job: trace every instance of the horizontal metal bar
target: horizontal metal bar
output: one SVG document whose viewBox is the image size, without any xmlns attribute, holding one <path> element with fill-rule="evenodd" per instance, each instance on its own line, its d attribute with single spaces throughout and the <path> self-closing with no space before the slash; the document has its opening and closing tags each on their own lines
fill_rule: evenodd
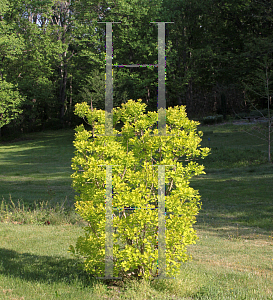
<svg viewBox="0 0 273 300">
<path fill-rule="evenodd" d="M 157 207 L 155 208 L 136 208 L 138 207 L 134 208 L 129 208 L 123 207 L 125 208 L 121 207 L 117 208 L 119 207 L 112 207 L 113 210 L 133 210 L 142 209 L 146 210 L 144 209 L 148 210 L 148 209 L 152 210 L 159 209 Z"/>
<path fill-rule="evenodd" d="M 109 280 L 122 280 L 122 278 L 120 277 L 96 277 L 96 279 Z"/>
<path fill-rule="evenodd" d="M 125 65 L 121 64 L 123 65 L 113 65 L 111 66 L 118 67 L 146 67 L 150 66 L 154 67 L 158 67 L 158 64 L 139 64 Z"/>
</svg>

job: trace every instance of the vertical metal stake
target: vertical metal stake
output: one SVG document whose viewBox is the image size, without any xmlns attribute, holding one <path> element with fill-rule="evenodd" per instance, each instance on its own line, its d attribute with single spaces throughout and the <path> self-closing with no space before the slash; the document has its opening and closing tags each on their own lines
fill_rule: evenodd
<svg viewBox="0 0 273 300">
<path fill-rule="evenodd" d="M 158 136 L 166 136 L 166 110 L 165 87 L 165 71 L 166 67 L 165 48 L 165 23 L 175 23 L 173 22 L 150 22 L 158 24 L 158 65 L 151 65 L 156 67 L 158 67 Z M 97 22 L 100 23 L 106 23 L 106 62 L 105 85 L 105 136 L 113 136 L 113 82 L 112 57 L 113 53 L 112 42 L 112 23 L 122 23 L 120 22 Z M 165 219 L 165 165 L 159 165 L 158 174 L 159 189 L 158 190 L 158 217 L 159 221 L 158 228 L 158 265 L 161 278 L 165 277 L 166 269 L 166 262 Z M 105 228 L 106 232 L 105 239 L 105 279 L 113 277 L 113 230 L 112 207 L 112 166 L 106 166 L 106 221 Z M 149 65 L 118 65 L 116 66 L 137 67 L 146 67 Z"/>
<path fill-rule="evenodd" d="M 166 250 L 165 229 L 166 226 L 165 221 L 165 165 L 158 165 L 158 278 L 162 278 L 166 276 Z"/>
<path fill-rule="evenodd" d="M 112 278 L 113 276 L 113 228 L 112 207 L 112 166 L 110 165 L 106 165 L 106 213 L 105 234 L 105 277 L 108 278 L 106 277 Z"/>
<path fill-rule="evenodd" d="M 105 90 L 105 135 L 108 136 L 112 136 L 113 134 L 113 87 L 112 66 L 112 56 L 113 52 L 112 43 L 112 23 L 107 21 L 106 26 L 106 72 L 105 77 L 106 75 Z"/>
<path fill-rule="evenodd" d="M 165 88 L 165 70 L 166 66 L 165 53 L 165 23 L 159 22 L 158 25 L 158 134 L 164 136 L 166 135 L 166 109 Z"/>
</svg>

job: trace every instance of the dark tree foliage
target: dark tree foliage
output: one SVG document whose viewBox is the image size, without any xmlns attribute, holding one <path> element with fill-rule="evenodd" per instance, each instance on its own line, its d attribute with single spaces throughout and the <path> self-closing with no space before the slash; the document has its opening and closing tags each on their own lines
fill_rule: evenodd
<svg viewBox="0 0 273 300">
<path fill-rule="evenodd" d="M 264 58 L 272 59 L 273 37 L 272 1 L 240 0 L 219 1 L 213 0 L 125 0 L 103 1 L 79 0 L 2 0 L 0 6 L 0 78 L 16 87 L 21 97 L 25 99 L 21 106 L 23 111 L 18 118 L 3 126 L 3 135 L 8 128 L 26 131 L 49 128 L 58 128 L 71 125 L 78 121 L 73 114 L 75 104 L 85 101 L 94 107 L 104 109 L 105 89 L 105 24 L 100 22 L 123 22 L 119 24 L 113 24 L 113 64 L 157 64 L 158 57 L 157 40 L 157 24 L 152 22 L 175 22 L 166 26 L 166 106 L 186 105 L 188 115 L 198 117 L 215 113 L 226 115 L 248 108 L 248 100 L 261 109 L 267 108 L 267 97 L 257 95 L 263 95 L 264 87 L 262 83 L 257 81 Z M 131 99 L 142 99 L 148 106 L 148 110 L 157 110 L 157 68 L 127 68 L 113 67 L 114 107 Z M 255 85 L 255 93 L 245 87 Z M 273 90 L 270 81 L 268 90 Z"/>
</svg>

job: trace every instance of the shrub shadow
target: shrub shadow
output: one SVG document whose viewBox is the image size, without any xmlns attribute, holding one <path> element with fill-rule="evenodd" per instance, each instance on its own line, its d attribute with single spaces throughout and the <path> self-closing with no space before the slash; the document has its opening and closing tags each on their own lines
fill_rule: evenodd
<svg viewBox="0 0 273 300">
<path fill-rule="evenodd" d="M 90 283 L 96 279 L 85 272 L 80 267 L 80 261 L 76 259 L 68 259 L 63 257 L 53 256 L 41 256 L 28 253 L 21 253 L 5 248 L 0 248 L 0 273 L 6 276 L 17 277 L 27 281 L 44 282 L 50 283 L 55 282 L 63 282 L 70 283 L 74 281 L 80 282 L 85 286 L 90 285 Z"/>
</svg>

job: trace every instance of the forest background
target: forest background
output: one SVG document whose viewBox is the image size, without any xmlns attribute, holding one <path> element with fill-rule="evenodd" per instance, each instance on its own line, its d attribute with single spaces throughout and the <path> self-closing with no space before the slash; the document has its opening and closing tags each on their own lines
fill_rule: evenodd
<svg viewBox="0 0 273 300">
<path fill-rule="evenodd" d="M 272 65 L 273 37 L 272 1 L 263 0 L 236 0 L 222 1 L 216 0 L 130 0 L 101 1 L 79 0 L 59 1 L 53 0 L 0 0 L 0 127 L 2 135 L 74 126 L 80 121 L 73 113 L 75 104 L 84 101 L 99 109 L 105 109 L 105 24 L 100 22 L 123 22 L 119 24 L 113 24 L 113 64 L 157 64 L 158 50 L 157 46 L 158 24 L 149 22 L 175 22 L 166 26 L 166 106 L 185 105 L 190 118 L 198 118 L 213 114 L 236 114 L 248 110 L 252 104 L 260 109 L 267 108 L 268 93 L 273 87 L 271 81 L 267 81 L 267 93 L 263 75 L 270 79 Z M 157 85 L 158 71 L 156 67 L 142 68 L 113 68 L 114 108 L 131 99 L 142 99 L 151 111 L 157 110 Z"/>
</svg>

